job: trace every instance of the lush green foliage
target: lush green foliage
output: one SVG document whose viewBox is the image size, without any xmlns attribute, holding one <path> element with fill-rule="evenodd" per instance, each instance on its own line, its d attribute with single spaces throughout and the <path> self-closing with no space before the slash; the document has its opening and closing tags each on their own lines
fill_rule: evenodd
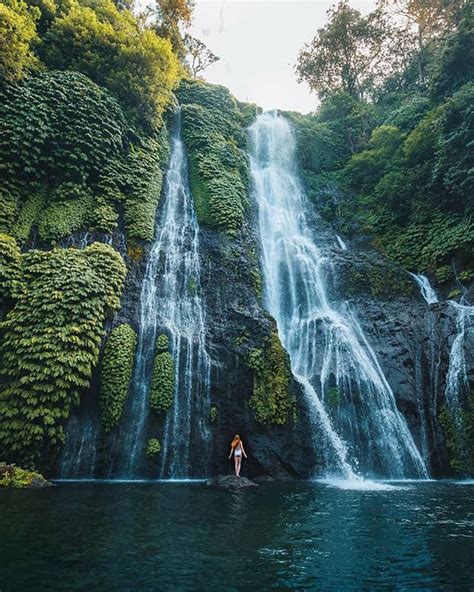
<svg viewBox="0 0 474 592">
<path fill-rule="evenodd" d="M 22 79 L 28 71 L 38 66 L 38 61 L 32 50 L 33 43 L 37 41 L 36 21 L 39 16 L 39 11 L 22 0 L 1 0 L 0 5 L 0 80 L 15 82 Z"/>
<path fill-rule="evenodd" d="M 291 385 L 291 373 L 288 356 L 281 343 L 275 329 L 268 337 L 263 348 L 255 348 L 250 351 L 247 357 L 247 365 L 254 371 L 254 382 L 253 393 L 249 403 L 256 419 L 259 423 L 280 425 L 288 423 L 294 415 L 295 409 L 295 400 Z"/>
<path fill-rule="evenodd" d="M 162 413 L 168 411 L 173 402 L 175 381 L 175 370 L 174 361 L 169 349 L 168 337 L 163 334 L 157 338 L 156 345 L 156 351 L 150 386 L 149 399 L 150 407 L 157 413 Z"/>
<path fill-rule="evenodd" d="M 79 404 L 79 393 L 89 385 L 92 371 L 97 362 L 105 318 L 118 308 L 126 269 L 119 254 L 107 245 L 95 243 L 82 251 L 74 249 L 55 249 L 49 252 L 31 251 L 23 254 L 24 288 L 18 297 L 15 305 L 1 325 L 0 374 L 3 386 L 0 396 L 0 453 L 3 458 L 31 466 L 39 461 L 46 449 L 59 447 L 64 439 L 63 426 L 72 406 Z"/>
<path fill-rule="evenodd" d="M 45 241 L 55 241 L 85 227 L 109 233 L 116 228 L 118 216 L 117 206 L 123 204 L 124 223 L 129 238 L 149 240 L 153 237 L 155 215 L 162 182 L 162 167 L 167 158 L 168 146 L 165 127 L 148 136 L 138 136 L 127 125 L 118 103 L 107 93 L 81 74 L 70 72 L 49 72 L 28 80 L 23 85 L 10 88 L 6 100 L 0 109 L 0 167 L 6 179 L 2 199 L 6 204 L 1 225 L 23 243 L 28 237 L 32 226 L 37 224 L 40 238 Z"/>
<path fill-rule="evenodd" d="M 23 263 L 19 249 L 15 240 L 11 237 L 4 234 L 0 234 L 0 298 L 16 298 L 20 296 L 22 290 L 23 274 Z"/>
<path fill-rule="evenodd" d="M 466 58 L 474 53 L 472 3 L 454 16 L 436 8 L 437 23 L 426 23 L 425 38 L 411 46 L 403 66 L 376 89 L 372 84 L 369 92 L 376 100 L 368 103 L 360 99 L 360 93 L 327 91 L 327 97 L 315 115 L 303 117 L 291 114 L 300 148 L 301 167 L 307 191 L 323 216 L 343 233 L 366 233 L 374 237 L 373 244 L 383 252 L 409 269 L 435 272 L 440 281 L 451 276 L 445 271 L 455 257 L 458 270 L 466 276 L 473 272 L 474 250 L 473 151 L 469 149 L 473 143 L 474 86 L 472 82 L 474 61 Z M 400 7 L 410 12 L 415 20 L 424 18 L 413 3 L 400 2 Z M 345 32 L 338 27 L 339 41 L 350 43 L 350 30 Z M 383 42 L 395 45 L 398 37 Z M 337 59 L 320 54 L 318 59 Z"/>
<path fill-rule="evenodd" d="M 105 430 L 109 431 L 118 424 L 122 415 L 133 370 L 137 337 L 135 331 L 127 324 L 123 324 L 113 329 L 105 345 L 101 371 L 100 402 L 102 414 L 102 422 Z"/>
<path fill-rule="evenodd" d="M 248 183 L 248 162 L 244 151 L 245 139 L 241 126 L 242 116 L 234 99 L 224 87 L 207 85 L 201 82 L 183 81 L 178 92 L 179 99 L 182 104 L 183 134 L 188 149 L 190 181 L 197 214 L 200 223 L 215 228 L 223 229 L 230 235 L 235 236 L 241 228 L 248 201 L 247 193 Z"/>
<path fill-rule="evenodd" d="M 146 454 L 148 458 L 153 458 L 157 456 L 160 452 L 161 450 L 161 445 L 159 440 L 155 438 L 150 438 L 147 444 L 146 453 Z"/>
<path fill-rule="evenodd" d="M 150 124 L 161 114 L 170 100 L 171 92 L 178 82 L 180 73 L 179 64 L 168 40 L 160 38 L 150 29 L 143 29 L 130 11 L 119 11 L 112 0 L 71 0 L 57 14 L 38 45 L 38 53 L 48 68 L 81 72 L 98 84 L 110 90 L 137 120 Z"/>
<path fill-rule="evenodd" d="M 299 80 L 307 82 L 312 90 L 316 91 L 321 99 L 342 92 L 359 99 L 373 92 L 376 84 L 386 76 L 388 64 L 383 58 L 384 41 L 389 33 L 387 22 L 382 19 L 377 11 L 364 16 L 358 11 L 350 7 L 346 0 L 340 0 L 338 4 L 332 7 L 328 12 L 329 23 L 319 30 L 310 44 L 305 45 L 299 55 L 297 69 Z"/>
<path fill-rule="evenodd" d="M 4 462 L 0 462 L 0 487 L 9 488 L 28 488 L 33 485 L 40 486 L 49 485 L 41 474 L 15 466 L 14 464 L 8 465 Z"/>
</svg>

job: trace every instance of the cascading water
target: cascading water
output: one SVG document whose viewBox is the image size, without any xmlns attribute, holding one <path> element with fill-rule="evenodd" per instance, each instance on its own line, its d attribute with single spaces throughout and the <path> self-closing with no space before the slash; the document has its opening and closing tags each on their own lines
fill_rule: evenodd
<svg viewBox="0 0 474 592">
<path fill-rule="evenodd" d="M 259 116 L 249 130 L 251 149 L 251 169 L 258 208 L 266 307 L 276 320 L 281 340 L 290 355 L 292 370 L 305 392 L 314 428 L 313 434 L 325 439 L 314 443 L 323 452 L 328 473 L 346 478 L 355 478 L 357 467 L 367 474 L 400 478 L 409 476 L 426 477 L 427 471 L 403 417 L 397 409 L 394 396 L 355 316 L 346 303 L 330 303 L 326 286 L 330 269 L 322 249 L 316 245 L 305 215 L 305 200 L 298 178 L 295 155 L 296 147 L 293 132 L 287 120 L 273 113 L 266 113 Z M 341 413 L 335 412 L 327 402 L 335 397 L 346 403 Z"/>
<path fill-rule="evenodd" d="M 135 367 L 129 399 L 130 403 L 122 429 L 122 452 L 118 471 L 121 476 L 129 478 L 140 475 L 144 460 L 147 437 L 155 435 L 147 432 L 149 413 L 148 396 L 154 357 L 155 342 L 158 335 L 164 332 L 169 338 L 170 348 L 175 364 L 175 388 L 173 404 L 166 416 L 162 441 L 160 476 L 168 478 L 187 478 L 193 476 L 205 476 L 210 438 L 208 423 L 209 412 L 210 360 L 205 343 L 206 332 L 203 303 L 201 298 L 198 226 L 189 189 L 185 150 L 180 135 L 180 120 L 172 143 L 171 159 L 165 181 L 164 204 L 157 221 L 155 239 L 148 259 L 141 295 L 140 322 Z"/>
<path fill-rule="evenodd" d="M 467 345 L 467 332 L 474 328 L 474 306 L 470 306 L 458 303 L 454 301 L 448 301 L 449 306 L 455 311 L 456 327 L 456 336 L 453 340 L 449 354 L 449 364 L 446 378 L 445 401 L 457 422 L 459 419 L 461 408 L 461 396 L 469 391 L 469 383 L 467 374 L 465 353 Z"/>
<path fill-rule="evenodd" d="M 432 287 L 427 277 L 421 274 L 417 274 L 409 272 L 419 286 L 421 294 L 427 304 L 431 304 L 438 303 L 439 301 L 435 291 Z"/>
</svg>

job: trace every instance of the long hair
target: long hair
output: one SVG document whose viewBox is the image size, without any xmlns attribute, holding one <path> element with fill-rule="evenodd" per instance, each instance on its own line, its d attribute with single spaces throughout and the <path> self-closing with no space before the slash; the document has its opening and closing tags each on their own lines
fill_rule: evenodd
<svg viewBox="0 0 474 592">
<path fill-rule="evenodd" d="M 231 446 L 233 450 L 241 441 L 240 435 L 236 434 L 231 443 Z"/>
</svg>

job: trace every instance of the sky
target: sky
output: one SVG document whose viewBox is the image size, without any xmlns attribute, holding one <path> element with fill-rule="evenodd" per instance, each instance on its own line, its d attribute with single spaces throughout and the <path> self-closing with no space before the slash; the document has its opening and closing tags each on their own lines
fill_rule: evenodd
<svg viewBox="0 0 474 592">
<path fill-rule="evenodd" d="M 327 23 L 326 12 L 335 0 L 196 0 L 193 25 L 190 32 L 204 42 L 221 59 L 205 71 L 204 78 L 210 82 L 226 85 L 238 100 L 256 103 L 266 110 L 277 108 L 307 113 L 315 110 L 318 103 L 316 96 L 310 93 L 306 83 L 298 84 L 294 70 L 299 50 L 312 39 L 317 30 Z M 366 14 L 375 7 L 375 0 L 350 0 L 351 6 Z"/>
</svg>

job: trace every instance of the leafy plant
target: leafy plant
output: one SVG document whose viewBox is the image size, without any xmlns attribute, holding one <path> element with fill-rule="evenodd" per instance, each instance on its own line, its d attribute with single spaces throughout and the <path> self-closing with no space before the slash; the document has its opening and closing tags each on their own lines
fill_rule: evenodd
<svg viewBox="0 0 474 592">
<path fill-rule="evenodd" d="M 106 431 L 110 430 L 119 423 L 127 396 L 133 369 L 137 337 L 135 331 L 126 323 L 114 328 L 107 340 L 102 361 L 100 395 L 100 402 L 102 414 L 102 422 Z"/>
<path fill-rule="evenodd" d="M 169 344 L 167 335 L 162 334 L 157 338 L 156 345 L 156 352 L 150 386 L 149 400 L 150 406 L 156 413 L 162 413 L 168 411 L 173 402 L 175 381 L 175 370 L 173 357 L 169 351 Z"/>
<path fill-rule="evenodd" d="M 154 438 L 152 438 L 148 440 L 146 451 L 146 454 L 148 458 L 153 458 L 157 456 L 161 451 L 161 445 L 158 439 Z"/>
<path fill-rule="evenodd" d="M 254 376 L 253 394 L 249 402 L 250 407 L 253 411 L 255 419 L 260 423 L 282 425 L 289 422 L 295 411 L 295 399 L 291 385 L 291 373 L 288 356 L 281 344 L 277 333 L 274 329 L 267 338 L 265 342 L 264 348 L 255 348 L 250 351 L 246 360 L 248 367 L 253 370 Z"/>
<path fill-rule="evenodd" d="M 241 116 L 236 103 L 227 90 L 222 87 L 208 85 L 198 81 L 185 81 L 181 84 L 178 95 L 182 104 L 183 134 L 188 149 L 190 182 L 199 223 L 224 230 L 231 236 L 235 236 L 241 228 L 248 203 L 247 191 L 248 187 L 248 166 L 246 154 L 242 149 L 246 144 L 240 125 Z"/>
<path fill-rule="evenodd" d="M 29 251 L 23 255 L 24 288 L 17 298 L 15 305 L 1 324 L 0 370 L 3 386 L 0 396 L 0 456 L 28 467 L 39 462 L 46 451 L 57 450 L 64 440 L 64 425 L 72 406 L 78 405 L 81 391 L 89 386 L 93 368 L 97 363 L 105 318 L 118 308 L 126 269 L 119 254 L 107 245 L 95 243 L 84 249 L 55 249 L 51 251 Z"/>
</svg>

